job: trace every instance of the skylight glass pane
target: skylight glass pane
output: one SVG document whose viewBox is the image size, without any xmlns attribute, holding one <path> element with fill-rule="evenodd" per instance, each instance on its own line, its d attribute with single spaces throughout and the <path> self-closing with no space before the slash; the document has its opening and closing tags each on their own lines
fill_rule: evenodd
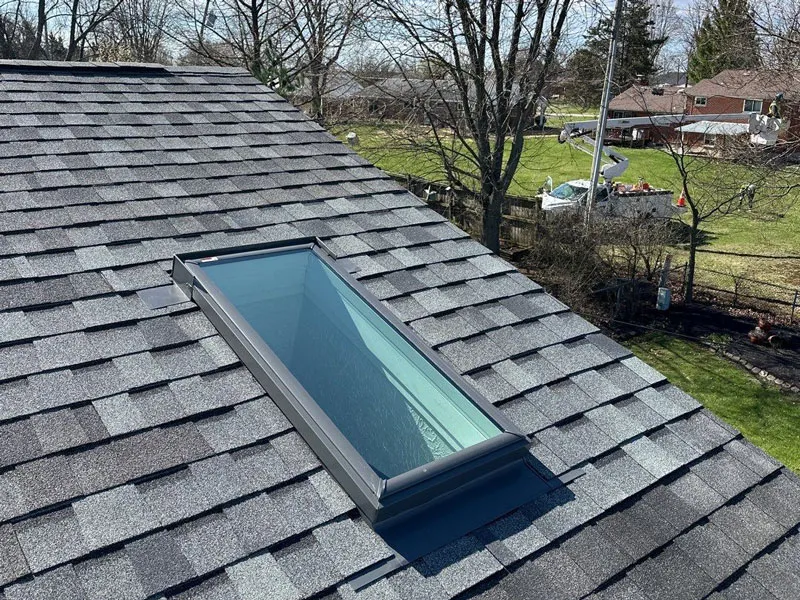
<svg viewBox="0 0 800 600">
<path fill-rule="evenodd" d="M 201 262 L 202 269 L 270 348 L 372 468 L 383 478 L 393 477 L 499 435 L 502 430 L 336 273 L 309 248 Z"/>
</svg>

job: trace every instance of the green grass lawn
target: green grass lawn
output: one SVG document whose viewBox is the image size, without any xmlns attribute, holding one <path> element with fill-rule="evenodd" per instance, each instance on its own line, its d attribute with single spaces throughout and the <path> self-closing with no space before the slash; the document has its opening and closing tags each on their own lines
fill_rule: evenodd
<svg viewBox="0 0 800 600">
<path fill-rule="evenodd" d="M 742 432 L 747 439 L 760 447 L 795 471 L 800 473 L 800 400 L 795 395 L 783 392 L 775 386 L 763 383 L 742 369 L 700 345 L 660 334 L 650 334 L 632 339 L 627 345 L 640 358 L 667 376 L 671 382 L 693 396 L 715 414 Z"/>
<path fill-rule="evenodd" d="M 708 249 L 778 255 L 800 255 L 800 201 L 781 216 L 738 214 L 708 222 L 704 227 Z M 534 195 L 550 175 L 556 184 L 573 179 L 588 178 L 592 158 L 567 144 L 559 144 L 555 136 L 529 136 L 526 141 L 520 165 L 509 192 L 516 195 Z M 435 157 L 409 151 L 407 143 L 398 138 L 399 127 L 390 125 L 373 126 L 367 125 L 335 129 L 334 133 L 342 137 L 351 129 L 358 133 L 361 144 L 357 151 L 385 170 L 398 173 L 409 173 L 435 180 L 444 180 L 444 175 Z M 705 254 L 700 257 L 699 266 L 792 286 L 800 286 L 800 271 L 797 261 L 784 262 Z M 630 160 L 630 166 L 621 179 L 626 182 L 635 182 L 641 177 L 654 185 L 675 190 L 679 188 L 677 170 L 671 157 L 666 153 L 653 149 L 626 148 L 622 151 Z M 677 249 L 674 264 L 680 264 L 686 256 Z"/>
</svg>

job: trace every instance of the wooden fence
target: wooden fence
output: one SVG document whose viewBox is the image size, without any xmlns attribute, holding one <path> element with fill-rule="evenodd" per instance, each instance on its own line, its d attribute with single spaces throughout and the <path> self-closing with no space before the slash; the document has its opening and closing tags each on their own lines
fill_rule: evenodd
<svg viewBox="0 0 800 600">
<path fill-rule="evenodd" d="M 483 211 L 481 202 L 475 193 L 461 190 L 454 190 L 446 184 L 429 181 L 414 175 L 390 173 L 393 178 L 414 194 L 426 201 L 429 206 L 474 236 L 479 238 L 482 230 L 482 219 Z M 532 246 L 536 238 L 538 228 L 542 220 L 541 201 L 540 197 L 528 197 L 507 195 L 501 223 L 501 237 L 504 245 L 514 250 L 526 249 Z"/>
</svg>

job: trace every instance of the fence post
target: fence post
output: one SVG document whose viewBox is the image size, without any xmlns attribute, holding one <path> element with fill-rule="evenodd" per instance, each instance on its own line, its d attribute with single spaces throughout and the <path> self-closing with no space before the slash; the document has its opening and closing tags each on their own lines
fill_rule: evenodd
<svg viewBox="0 0 800 600">
<path fill-rule="evenodd" d="M 683 271 L 682 286 L 681 290 L 681 294 L 684 298 L 686 293 L 687 278 L 688 266 L 688 262 L 684 263 Z"/>
<path fill-rule="evenodd" d="M 794 317 L 796 308 L 800 305 L 800 290 L 796 290 L 794 295 L 791 312 L 790 319 L 790 325 L 794 323 Z"/>
</svg>

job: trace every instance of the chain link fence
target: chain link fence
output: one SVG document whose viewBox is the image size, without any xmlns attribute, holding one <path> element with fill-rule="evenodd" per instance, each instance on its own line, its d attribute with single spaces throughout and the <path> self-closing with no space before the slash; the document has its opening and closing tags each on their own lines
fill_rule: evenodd
<svg viewBox="0 0 800 600">
<path fill-rule="evenodd" d="M 696 266 L 695 271 L 693 296 L 694 302 L 712 304 L 725 309 L 744 309 L 769 313 L 779 320 L 792 324 L 800 323 L 800 289 L 755 279 L 747 276 Z M 681 301 L 686 294 L 687 264 L 672 269 L 670 277 L 674 300 Z"/>
</svg>

